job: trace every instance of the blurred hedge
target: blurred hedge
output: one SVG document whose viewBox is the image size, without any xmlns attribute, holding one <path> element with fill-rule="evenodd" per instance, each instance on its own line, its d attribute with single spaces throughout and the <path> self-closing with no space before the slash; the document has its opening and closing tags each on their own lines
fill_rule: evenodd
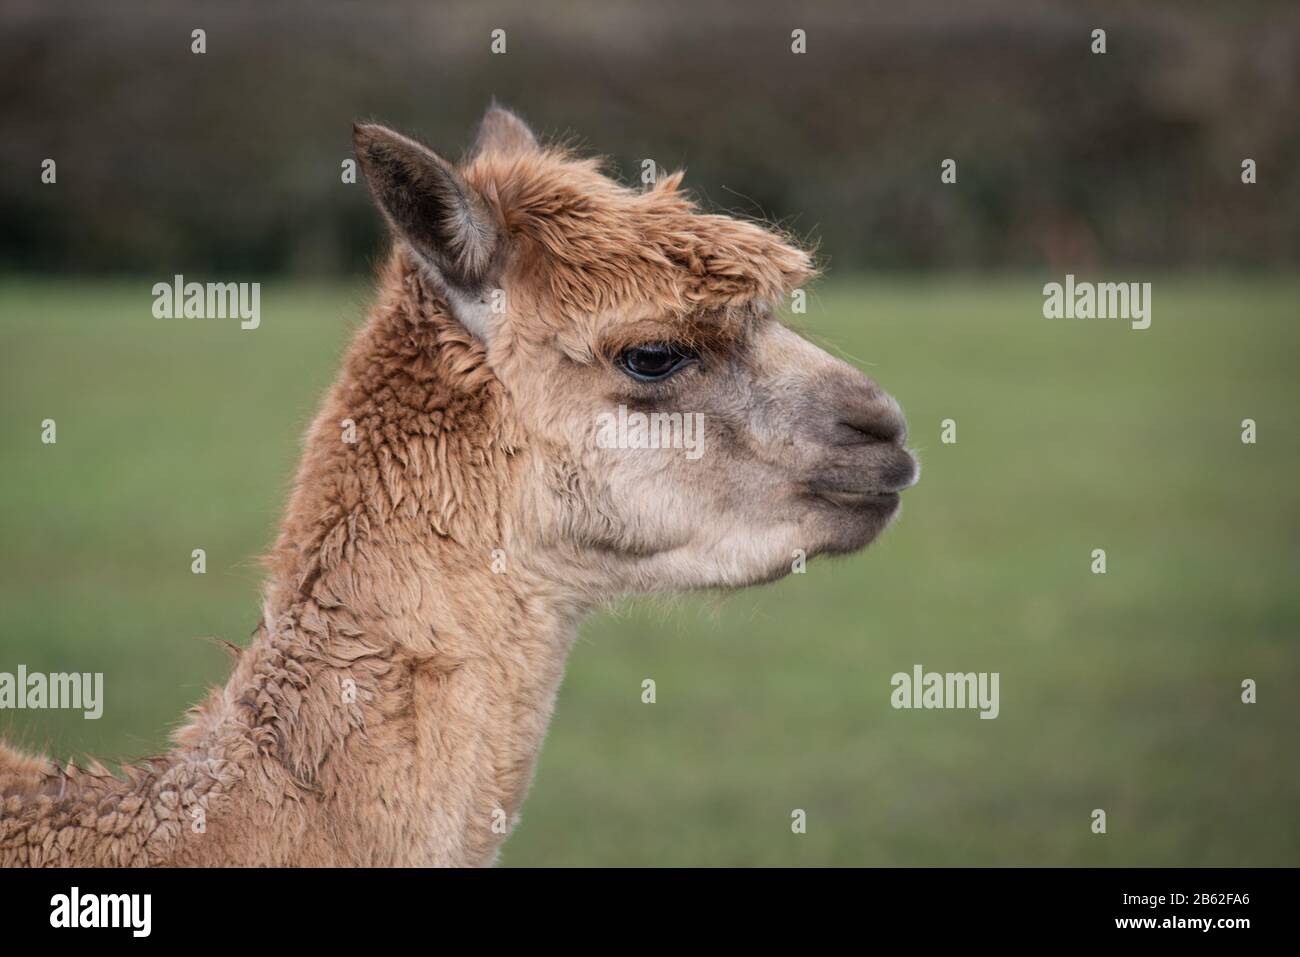
<svg viewBox="0 0 1300 957">
<path fill-rule="evenodd" d="M 1036 0 L 705 4 L 699 2 L 609 3 L 341 3 L 60 2 L 9 0 L 0 16 L 4 135 L 0 142 L 0 270 L 336 272 L 364 270 L 381 240 L 363 188 L 339 182 L 354 117 L 373 118 L 416 132 L 447 153 L 458 154 L 480 112 L 494 95 L 539 127 L 607 154 L 631 178 L 643 157 L 689 169 L 687 182 L 717 207 L 776 218 L 820 240 L 833 268 L 991 268 L 1096 264 L 1294 266 L 1300 256 L 1300 123 L 1300 8 L 1295 3 L 1150 1 L 1139 4 Z M 1092 56 L 1088 36 L 1094 27 L 1107 29 L 1108 54 Z M 57 186 L 40 184 L 40 163 L 49 156 L 58 162 Z M 1259 162 L 1259 185 L 1239 182 L 1243 157 Z M 806 55 L 790 53 L 790 32 L 798 26 L 809 34 Z M 957 186 L 939 184 L 940 162 L 958 160 Z M 207 54 L 190 54 L 190 30 L 207 30 Z M 506 29 L 507 54 L 490 53 L 489 33 Z"/>
</svg>

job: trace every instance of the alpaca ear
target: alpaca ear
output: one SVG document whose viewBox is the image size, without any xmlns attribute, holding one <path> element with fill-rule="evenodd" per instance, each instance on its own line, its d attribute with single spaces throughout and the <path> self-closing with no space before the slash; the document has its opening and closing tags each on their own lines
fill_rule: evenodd
<svg viewBox="0 0 1300 957">
<path fill-rule="evenodd" d="M 497 248 L 498 236 L 496 221 L 483 197 L 458 174 L 452 165 L 428 147 L 378 124 L 354 125 L 355 152 L 378 206 L 391 226 L 446 283 L 450 292 L 468 295 L 478 294 L 487 278 Z"/>
<path fill-rule="evenodd" d="M 494 153 L 508 156 L 525 154 L 537 150 L 539 146 L 534 134 L 524 121 L 511 111 L 493 103 L 486 112 L 482 120 L 470 156 L 486 153 Z"/>
</svg>

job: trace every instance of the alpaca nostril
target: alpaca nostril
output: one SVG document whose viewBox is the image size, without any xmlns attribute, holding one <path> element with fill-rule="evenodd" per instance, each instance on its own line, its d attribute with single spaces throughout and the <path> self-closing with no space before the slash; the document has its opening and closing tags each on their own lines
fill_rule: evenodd
<svg viewBox="0 0 1300 957">
<path fill-rule="evenodd" d="M 851 445 L 880 443 L 902 445 L 906 438 L 906 427 L 901 415 L 892 414 L 881 416 L 852 416 L 841 419 L 837 424 L 837 432 L 847 438 L 840 444 Z"/>
</svg>

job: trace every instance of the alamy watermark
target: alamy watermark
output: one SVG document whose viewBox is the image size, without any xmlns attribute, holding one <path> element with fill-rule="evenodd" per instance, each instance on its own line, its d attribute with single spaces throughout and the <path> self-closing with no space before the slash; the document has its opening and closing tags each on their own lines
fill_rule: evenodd
<svg viewBox="0 0 1300 957">
<path fill-rule="evenodd" d="M 979 709 L 981 719 L 996 719 L 1000 713 L 999 694 L 1000 672 L 939 673 L 923 671 L 921 664 L 915 664 L 911 674 L 900 672 L 891 677 L 891 706 L 896 709 Z"/>
<path fill-rule="evenodd" d="M 28 672 L 25 665 L 19 665 L 16 673 L 0 672 L 0 709 L 22 709 L 83 710 L 84 719 L 93 720 L 101 717 L 103 709 L 103 673 L 54 673 Z"/>
<path fill-rule="evenodd" d="M 152 287 L 153 303 L 152 311 L 155 318 L 241 319 L 240 328 L 246 330 L 257 329 L 260 324 L 260 282 L 245 283 L 185 282 L 183 275 L 176 274 L 172 283 L 158 282 Z"/>
<path fill-rule="evenodd" d="M 596 447 L 603 449 L 684 449 L 686 459 L 696 461 L 704 454 L 704 413 L 660 412 L 629 412 L 625 404 L 619 404 L 617 412 L 604 412 L 597 415 Z"/>
<path fill-rule="evenodd" d="M 132 931 L 132 936 L 138 938 L 148 937 L 151 932 L 151 915 L 152 895 L 148 893 L 99 893 L 82 893 L 78 886 L 72 886 L 68 894 L 57 894 L 50 898 L 51 911 L 49 923 L 52 928 L 124 928 Z"/>
<path fill-rule="evenodd" d="M 1151 326 L 1151 283 L 1125 282 L 1076 282 L 1073 274 L 1067 274 L 1064 283 L 1050 282 L 1043 286 L 1044 303 L 1042 313 L 1044 318 L 1093 319 L 1130 319 L 1132 329 L 1145 330 Z"/>
</svg>

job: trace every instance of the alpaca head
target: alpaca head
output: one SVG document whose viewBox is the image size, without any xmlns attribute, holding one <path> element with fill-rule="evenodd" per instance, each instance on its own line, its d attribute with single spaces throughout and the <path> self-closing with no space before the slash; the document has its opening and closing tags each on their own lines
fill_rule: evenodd
<svg viewBox="0 0 1300 957">
<path fill-rule="evenodd" d="M 540 145 L 520 119 L 494 106 L 466 160 L 453 165 L 422 144 L 375 125 L 356 128 L 357 154 L 384 217 L 441 291 L 454 317 L 478 340 L 503 393 L 501 416 L 525 453 L 510 493 L 525 521 L 517 523 L 531 553 L 545 555 L 548 575 L 594 596 L 678 588 L 742 586 L 783 576 L 799 556 L 849 552 L 868 545 L 889 522 L 918 468 L 905 447 L 905 424 L 897 403 L 866 376 L 785 328 L 773 314 L 784 295 L 815 275 L 809 256 L 786 238 L 750 222 L 702 213 L 678 190 L 681 174 L 669 175 L 642 192 L 603 176 L 598 163 Z"/>
</svg>

